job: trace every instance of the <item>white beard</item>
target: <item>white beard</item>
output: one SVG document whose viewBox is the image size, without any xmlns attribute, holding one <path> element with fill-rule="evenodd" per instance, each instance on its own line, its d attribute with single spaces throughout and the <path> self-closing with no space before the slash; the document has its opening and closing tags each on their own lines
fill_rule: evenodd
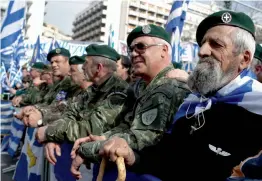
<svg viewBox="0 0 262 181">
<path fill-rule="evenodd" d="M 232 80 L 233 74 L 233 67 L 226 73 L 222 71 L 219 61 L 212 57 L 207 57 L 200 60 L 199 61 L 196 67 L 188 79 L 188 85 L 190 89 L 194 92 L 200 93 L 201 95 L 205 95 L 214 91 L 216 91 L 219 89 L 231 80 Z"/>
</svg>

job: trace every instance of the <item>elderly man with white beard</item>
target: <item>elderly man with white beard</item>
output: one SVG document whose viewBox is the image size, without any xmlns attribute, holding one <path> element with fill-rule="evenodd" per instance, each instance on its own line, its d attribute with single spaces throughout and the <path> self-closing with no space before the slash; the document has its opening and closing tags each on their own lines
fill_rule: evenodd
<svg viewBox="0 0 262 181">
<path fill-rule="evenodd" d="M 261 138 L 262 134 L 262 85 L 255 80 L 245 75 L 253 57 L 255 50 L 255 41 L 254 37 L 255 29 L 253 22 L 246 14 L 227 11 L 219 11 L 209 16 L 202 21 L 198 27 L 196 35 L 197 41 L 200 47 L 199 55 L 200 59 L 195 69 L 189 77 L 188 84 L 193 92 L 186 99 L 175 116 L 172 127 L 164 136 L 160 143 L 144 149 L 140 151 L 132 150 L 123 138 L 115 137 L 106 141 L 100 151 L 101 157 L 109 157 L 111 161 L 115 161 L 119 156 L 123 157 L 128 168 L 136 172 L 151 174 L 163 180 L 181 180 L 185 181 L 198 180 L 205 180 L 220 181 L 224 180 L 231 175 L 232 168 L 237 165 L 247 157 L 255 155 L 261 150 L 262 146 Z"/>
</svg>

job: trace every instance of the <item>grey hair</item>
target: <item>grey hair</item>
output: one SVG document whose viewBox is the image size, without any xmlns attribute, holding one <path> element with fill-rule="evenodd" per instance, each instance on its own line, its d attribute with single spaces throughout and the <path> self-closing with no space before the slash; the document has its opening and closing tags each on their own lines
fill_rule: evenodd
<svg viewBox="0 0 262 181">
<path fill-rule="evenodd" d="M 79 72 L 82 73 L 84 72 L 82 68 L 83 66 L 83 64 L 78 64 L 77 67 Z"/>
<path fill-rule="evenodd" d="M 255 70 L 256 66 L 261 65 L 262 65 L 262 62 L 256 58 L 253 58 L 252 62 L 250 66 L 250 69 L 255 72 Z"/>
<path fill-rule="evenodd" d="M 93 65 L 98 65 L 100 63 L 104 66 L 110 71 L 108 72 L 115 72 L 116 70 L 116 62 L 108 58 L 96 56 L 94 56 L 93 59 Z"/>
<path fill-rule="evenodd" d="M 251 59 L 252 61 L 255 51 L 255 47 L 256 45 L 254 37 L 247 31 L 240 28 L 236 27 L 236 30 L 232 32 L 232 41 L 235 46 L 235 52 L 233 52 L 237 55 L 244 52 L 245 50 L 249 50 L 251 53 Z M 251 60 L 250 63 L 251 65 Z"/>
<path fill-rule="evenodd" d="M 172 48 L 170 44 L 166 41 L 162 39 L 155 37 L 152 38 L 156 41 L 155 42 L 163 44 L 167 46 L 168 48 L 168 54 L 170 61 L 172 58 Z"/>
</svg>

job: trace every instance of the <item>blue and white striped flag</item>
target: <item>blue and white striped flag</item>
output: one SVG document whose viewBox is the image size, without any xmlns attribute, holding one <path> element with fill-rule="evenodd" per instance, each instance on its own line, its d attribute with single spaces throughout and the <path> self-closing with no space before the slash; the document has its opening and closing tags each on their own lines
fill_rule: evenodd
<svg viewBox="0 0 262 181">
<path fill-rule="evenodd" d="M 7 78 L 8 80 L 7 75 L 4 63 L 2 61 L 1 65 L 1 69 L 0 72 L 1 70 L 1 75 L 0 79 L 1 81 L 1 85 L 0 94 L 4 93 L 5 91 L 9 91 L 10 89 L 7 84 Z"/>
<path fill-rule="evenodd" d="M 189 1 L 190 0 L 178 1 L 175 0 L 173 4 L 165 27 L 166 31 L 171 33 L 172 37 L 171 39 L 172 47 L 172 61 L 175 62 L 180 62 L 179 55 L 179 48 L 181 33 L 183 28 L 187 9 Z"/>
<path fill-rule="evenodd" d="M 10 86 L 12 87 L 18 83 L 20 83 L 21 85 L 22 81 L 22 77 L 21 66 L 18 70 L 18 67 L 15 60 L 14 61 L 13 56 L 10 62 L 10 67 L 9 71 L 10 75 L 9 76 Z"/>
<path fill-rule="evenodd" d="M 108 46 L 114 48 L 114 43 L 115 45 L 114 40 L 114 30 L 112 26 L 112 25 L 111 23 L 109 30 L 108 44 Z"/>
<path fill-rule="evenodd" d="M 10 57 L 12 53 L 13 55 L 12 48 L 9 47 L 16 47 L 19 37 L 20 36 L 21 36 L 24 23 L 25 14 L 25 10 L 26 4 L 24 0 L 10 0 L 9 3 L 5 18 L 4 19 L 1 28 L 1 46 L 0 50 L 1 56 L 1 60 L 5 65 L 7 69 L 8 69 L 10 65 L 9 63 L 11 58 Z"/>
</svg>

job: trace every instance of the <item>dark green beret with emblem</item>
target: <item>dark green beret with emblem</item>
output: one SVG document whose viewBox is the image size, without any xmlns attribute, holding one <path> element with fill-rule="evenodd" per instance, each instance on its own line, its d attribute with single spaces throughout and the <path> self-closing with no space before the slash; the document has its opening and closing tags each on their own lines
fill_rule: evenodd
<svg viewBox="0 0 262 181">
<path fill-rule="evenodd" d="M 201 42 L 205 34 L 210 28 L 220 25 L 225 25 L 238 27 L 247 31 L 252 34 L 252 35 L 255 39 L 255 28 L 254 24 L 252 20 L 249 16 L 244 13 L 240 12 L 236 12 L 223 10 L 223 11 L 216 12 L 210 15 L 203 20 L 199 25 L 196 32 L 196 37 L 198 45 L 202 46 L 201 45 Z"/>
<path fill-rule="evenodd" d="M 258 44 L 256 44 L 256 48 L 255 52 L 254 57 L 261 61 L 262 61 L 262 46 Z"/>
<path fill-rule="evenodd" d="M 40 70 L 47 70 L 48 68 L 48 66 L 41 62 L 37 62 L 33 64 L 31 68 L 37 69 Z"/>
<path fill-rule="evenodd" d="M 57 55 L 62 55 L 66 57 L 70 58 L 70 53 L 67 49 L 63 48 L 57 48 L 52 50 L 48 53 L 47 58 L 48 59 L 46 60 L 51 61 L 51 58 Z"/>
<path fill-rule="evenodd" d="M 92 44 L 87 47 L 86 48 L 87 55 L 85 56 L 99 56 L 111 59 L 111 60 L 116 61 L 120 59 L 120 56 L 116 50 L 112 48 L 107 45 L 100 45 L 96 44 Z"/>
<path fill-rule="evenodd" d="M 127 45 L 130 46 L 133 40 L 137 38 L 138 37 L 145 36 L 156 37 L 162 39 L 166 41 L 170 44 L 171 44 L 171 37 L 169 33 L 165 31 L 165 29 L 159 26 L 153 24 L 149 24 L 149 25 L 142 26 L 138 26 L 134 29 L 131 32 L 128 36 L 127 39 Z"/>
<path fill-rule="evenodd" d="M 73 56 L 69 59 L 69 63 L 70 65 L 83 64 L 85 63 L 85 59 L 86 55 L 81 55 L 83 56 Z"/>
</svg>

